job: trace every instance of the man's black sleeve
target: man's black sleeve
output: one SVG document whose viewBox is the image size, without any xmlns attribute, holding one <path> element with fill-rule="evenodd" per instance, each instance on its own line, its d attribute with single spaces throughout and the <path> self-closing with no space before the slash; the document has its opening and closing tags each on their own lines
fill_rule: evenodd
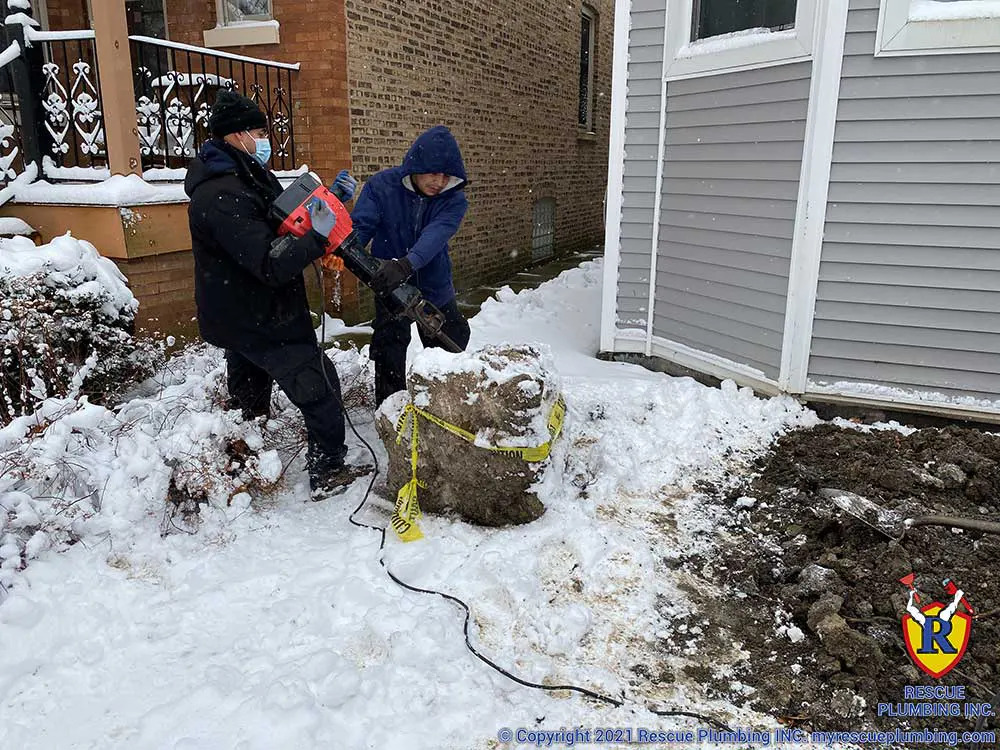
<svg viewBox="0 0 1000 750">
<path fill-rule="evenodd" d="M 209 205 L 204 220 L 217 244 L 244 269 L 269 286 L 281 286 L 295 279 L 312 261 L 324 256 L 326 240 L 313 230 L 285 245 L 284 251 L 280 253 L 271 252 L 271 244 L 276 236 L 268 223 L 259 217 L 259 208 L 250 198 L 236 195 L 220 194 Z"/>
</svg>

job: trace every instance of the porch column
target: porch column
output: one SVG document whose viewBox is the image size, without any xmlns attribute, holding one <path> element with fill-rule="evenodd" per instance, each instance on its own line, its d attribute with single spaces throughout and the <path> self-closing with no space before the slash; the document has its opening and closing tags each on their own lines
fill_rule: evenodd
<svg viewBox="0 0 1000 750">
<path fill-rule="evenodd" d="M 113 174 L 142 174 L 133 83 L 133 76 L 125 3 L 103 0 L 92 4 L 92 21 L 96 39 L 96 50 L 99 72 L 99 83 L 102 100 L 105 137 L 110 169 Z"/>
</svg>

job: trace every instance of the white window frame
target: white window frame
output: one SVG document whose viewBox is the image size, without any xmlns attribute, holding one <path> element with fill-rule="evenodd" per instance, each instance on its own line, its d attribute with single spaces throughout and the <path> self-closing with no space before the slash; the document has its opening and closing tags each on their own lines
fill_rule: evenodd
<svg viewBox="0 0 1000 750">
<path fill-rule="evenodd" d="M 668 0 L 666 26 L 664 75 L 667 80 L 679 80 L 735 71 L 755 69 L 811 60 L 814 45 L 818 16 L 817 7 L 820 0 L 797 0 L 794 29 L 733 35 L 730 39 L 715 37 L 692 41 L 694 0 Z"/>
<path fill-rule="evenodd" d="M 217 24 L 215 28 L 204 30 L 204 40 L 205 46 L 215 48 L 222 47 L 259 45 L 280 43 L 280 28 L 278 22 L 274 18 L 274 0 L 269 0 L 271 11 L 267 20 L 263 18 L 226 24 L 225 5 L 227 0 L 216 0 L 217 16 Z"/>
<path fill-rule="evenodd" d="M 913 0 L 882 0 L 877 24 L 875 57 L 939 54 L 961 54 L 991 52 L 1000 52 L 1000 18 L 977 18 L 919 21 L 910 19 L 910 11 Z"/>
</svg>

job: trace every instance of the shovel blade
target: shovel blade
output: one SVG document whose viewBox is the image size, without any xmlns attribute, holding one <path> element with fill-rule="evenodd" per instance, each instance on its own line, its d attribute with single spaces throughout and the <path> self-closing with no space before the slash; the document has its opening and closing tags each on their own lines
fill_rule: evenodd
<svg viewBox="0 0 1000 750">
<path fill-rule="evenodd" d="M 903 516 L 897 512 L 886 509 L 866 498 L 857 494 L 833 488 L 820 489 L 818 495 L 831 501 L 835 506 L 869 526 L 890 538 L 897 539 L 902 536 L 905 529 Z"/>
</svg>

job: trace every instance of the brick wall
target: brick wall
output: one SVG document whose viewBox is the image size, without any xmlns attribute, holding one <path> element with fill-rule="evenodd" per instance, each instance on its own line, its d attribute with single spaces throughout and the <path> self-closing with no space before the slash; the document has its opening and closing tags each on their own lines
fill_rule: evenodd
<svg viewBox="0 0 1000 750">
<path fill-rule="evenodd" d="M 280 24 L 280 44 L 228 47 L 221 51 L 283 62 L 300 62 L 303 66 L 293 79 L 295 144 L 297 160 L 304 163 L 323 177 L 331 178 L 340 169 L 351 168 L 351 142 L 347 76 L 346 21 L 343 0 L 273 0 L 274 15 Z M 168 36 L 172 40 L 204 47 L 203 31 L 216 25 L 216 0 L 170 0 L 166 3 Z M 85 0 L 48 0 L 49 23 L 53 30 L 89 28 Z M 185 65 L 182 55 L 179 65 Z"/>
<path fill-rule="evenodd" d="M 190 320 L 195 315 L 193 297 L 194 259 L 190 250 L 130 260 L 114 260 L 128 280 L 130 288 L 140 303 L 137 320 L 138 327 L 156 331 L 162 323 L 164 329 L 173 332 L 183 331 L 187 327 L 193 328 Z"/>
<path fill-rule="evenodd" d="M 351 168 L 351 149 L 345 35 L 345 16 L 343 0 L 273 0 L 274 17 L 280 22 L 280 44 L 225 48 L 221 51 L 278 61 L 303 64 L 293 81 L 295 143 L 298 162 L 307 164 L 322 177 L 331 179 L 339 169 Z M 204 47 L 204 30 L 216 26 L 216 0 L 170 0 L 167 4 L 167 29 L 171 40 Z"/>
<path fill-rule="evenodd" d="M 451 250 L 460 289 L 501 277 L 531 263 L 532 209 L 538 198 L 555 199 L 555 251 L 559 255 L 601 243 L 610 111 L 613 22 L 613 0 L 587 2 L 597 15 L 594 87 L 594 136 L 581 136 L 577 123 L 581 1 L 525 0 L 517 5 L 480 0 L 273 0 L 274 13 L 281 26 L 281 44 L 225 49 L 229 52 L 303 64 L 294 82 L 294 121 L 297 157 L 325 178 L 348 166 L 362 181 L 377 170 L 397 164 L 416 135 L 439 122 L 450 127 L 460 142 L 471 182 L 467 190 L 471 208 Z M 168 0 L 167 31 L 172 40 L 204 46 L 203 31 L 216 25 L 216 0 Z M 83 0 L 49 0 L 53 28 L 78 27 Z M 357 288 L 348 282 L 342 291 L 349 308 L 358 299 Z"/>
<path fill-rule="evenodd" d="M 603 206 L 607 169 L 613 28 L 613 2 L 601 0 L 588 4 L 597 14 L 594 137 L 580 137 L 577 123 L 581 0 L 555 4 L 549 0 L 525 0 L 515 5 L 489 0 L 346 0 L 354 167 L 359 179 L 399 162 L 414 137 L 433 124 L 446 124 L 459 140 L 471 182 L 467 190 L 471 208 L 451 249 L 459 284 L 465 286 L 500 277 L 531 262 L 532 210 L 536 198 L 556 199 L 555 239 L 557 255 L 596 245 L 603 241 Z"/>
<path fill-rule="evenodd" d="M 47 4 L 49 26 L 50 30 L 75 30 L 91 28 L 88 18 L 86 0 L 56 0 Z M 34 14 L 38 18 L 37 7 Z"/>
</svg>

